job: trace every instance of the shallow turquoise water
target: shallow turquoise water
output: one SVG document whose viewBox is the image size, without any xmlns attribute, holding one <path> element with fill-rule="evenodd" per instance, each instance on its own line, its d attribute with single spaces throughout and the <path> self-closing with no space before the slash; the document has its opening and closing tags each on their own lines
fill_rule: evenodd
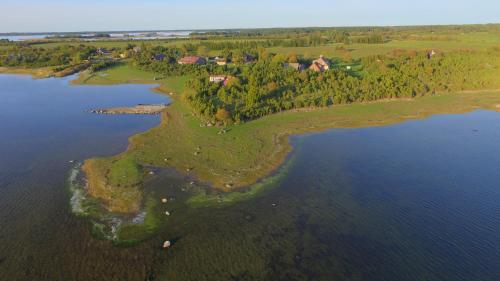
<svg viewBox="0 0 500 281">
<path fill-rule="evenodd" d="M 500 113 L 483 111 L 457 115 L 442 115 L 385 127 L 334 130 L 324 133 L 293 137 L 293 161 L 280 181 L 254 198 L 228 206 L 193 209 L 183 204 L 187 194 L 180 189 L 187 185 L 179 176 L 168 171 L 158 173 L 158 177 L 147 185 L 157 198 L 166 196 L 176 198 L 166 207 L 171 213 L 157 235 L 134 247 L 115 247 L 108 241 L 96 240 L 90 233 L 90 222 L 71 215 L 66 182 L 71 166 L 69 159 L 81 160 L 94 155 L 111 155 L 126 149 L 127 137 L 157 124 L 158 116 L 102 116 L 85 113 L 88 108 L 162 102 L 167 98 L 148 91 L 149 86 L 76 87 L 67 85 L 67 79 L 32 80 L 26 77 L 0 75 L 0 280 L 500 280 L 500 158 Z M 165 238 L 174 241 L 168 252 L 160 248 Z"/>
</svg>

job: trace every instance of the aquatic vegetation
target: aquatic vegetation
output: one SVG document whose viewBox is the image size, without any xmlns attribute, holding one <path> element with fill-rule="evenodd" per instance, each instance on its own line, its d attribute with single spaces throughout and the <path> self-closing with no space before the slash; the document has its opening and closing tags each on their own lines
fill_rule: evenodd
<svg viewBox="0 0 500 281">
<path fill-rule="evenodd" d="M 126 215 L 109 211 L 103 203 L 98 198 L 94 197 L 89 193 L 88 186 L 81 172 L 82 164 L 78 164 L 71 169 L 68 180 L 69 187 L 71 194 L 71 210 L 75 215 L 91 219 L 92 225 L 91 233 L 97 238 L 111 240 L 115 243 L 121 245 L 131 245 L 144 240 L 154 234 L 161 222 L 159 219 L 156 200 L 150 195 L 147 197 L 144 208 L 139 208 L 137 215 Z M 125 162 L 125 164 L 120 164 L 127 170 L 134 166 Z"/>
<path fill-rule="evenodd" d="M 216 191 L 201 187 L 194 191 L 194 195 L 190 196 L 186 203 L 191 207 L 199 208 L 206 207 L 224 206 L 247 200 L 259 195 L 263 195 L 267 189 L 277 186 L 282 179 L 286 177 L 295 160 L 294 155 L 287 160 L 285 164 L 281 167 L 272 175 L 262 180 L 243 190 L 239 190 L 231 192 L 224 192 Z"/>
</svg>

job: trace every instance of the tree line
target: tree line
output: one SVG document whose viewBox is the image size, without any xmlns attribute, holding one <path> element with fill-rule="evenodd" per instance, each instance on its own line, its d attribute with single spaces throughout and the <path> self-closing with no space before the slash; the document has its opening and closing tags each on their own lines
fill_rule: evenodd
<svg viewBox="0 0 500 281">
<path fill-rule="evenodd" d="M 4 49 L 0 49 L 0 66 L 13 67 L 30 67 L 34 68 L 39 67 L 57 66 L 82 63 L 81 62 L 90 58 L 94 53 L 95 55 L 97 49 L 95 47 L 80 45 L 75 46 L 71 45 L 65 45 L 52 48 L 33 47 L 33 46 L 19 44 L 15 44 Z"/>
<path fill-rule="evenodd" d="M 188 84 L 194 91 L 186 94 L 185 98 L 197 114 L 209 120 L 225 122 L 242 122 L 285 110 L 307 107 L 322 107 L 335 105 L 395 98 L 411 98 L 443 92 L 449 92 L 472 89 L 496 88 L 500 86 L 500 53 L 497 49 L 486 52 L 458 51 L 450 53 L 442 53 L 430 58 L 426 52 L 406 52 L 383 56 L 369 57 L 361 60 L 362 70 L 356 74 L 339 67 L 322 73 L 307 71 L 298 71 L 284 67 L 285 58 L 273 55 L 259 59 L 255 64 L 228 68 L 218 69 L 218 73 L 226 74 L 230 77 L 228 83 L 211 83 L 207 75 L 199 72 Z M 220 121 L 218 115 L 227 116 Z"/>
</svg>

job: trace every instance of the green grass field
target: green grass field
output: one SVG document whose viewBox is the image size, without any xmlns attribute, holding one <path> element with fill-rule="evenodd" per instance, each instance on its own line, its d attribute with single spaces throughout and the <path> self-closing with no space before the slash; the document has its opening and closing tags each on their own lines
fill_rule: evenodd
<svg viewBox="0 0 500 281">
<path fill-rule="evenodd" d="M 72 81 L 73 84 L 86 85 L 105 85 L 128 84 L 157 84 L 160 86 L 157 88 L 163 92 L 173 92 L 182 93 L 185 84 L 189 78 L 188 76 L 176 77 L 161 77 L 151 72 L 145 71 L 129 66 L 127 62 L 122 62 L 117 65 L 96 73 L 91 73 L 87 71 L 81 72 L 78 78 Z"/>
<path fill-rule="evenodd" d="M 433 49 L 443 51 L 449 51 L 465 49 L 478 50 L 484 50 L 495 47 L 500 47 L 500 33 L 485 33 L 464 34 L 455 36 L 446 40 L 418 40 L 414 39 L 402 40 L 395 40 L 382 44 L 352 44 L 348 45 L 342 44 L 333 44 L 314 47 L 281 47 L 269 48 L 268 50 L 275 53 L 291 54 L 293 53 L 308 58 L 313 58 L 322 55 L 331 58 L 340 57 L 347 60 L 365 57 L 375 55 L 380 55 L 387 54 L 397 49 L 412 50 L 428 50 Z"/>
<path fill-rule="evenodd" d="M 425 50 L 434 49 L 444 51 L 449 51 L 461 49 L 483 50 L 494 47 L 500 47 L 500 32 L 491 31 L 449 34 L 416 32 L 405 35 L 404 39 L 395 39 L 383 44 L 330 44 L 312 47 L 278 47 L 268 48 L 269 52 L 278 53 L 289 54 L 293 53 L 308 58 L 312 58 L 324 55 L 330 58 L 342 58 L 346 60 L 360 58 L 373 55 L 386 54 L 396 49 L 415 50 Z M 165 46 L 163 47 L 175 46 L 179 47 L 187 43 L 197 44 L 203 41 L 196 39 L 183 39 L 167 40 L 164 39 L 160 40 L 131 41 L 119 40 L 77 41 L 73 40 L 59 41 L 54 40 L 42 41 L 35 45 L 36 47 L 51 48 L 63 45 L 84 45 L 107 48 L 124 48 L 131 43 L 136 45 L 145 44 L 153 46 Z M 225 38 L 214 38 L 218 42 L 257 41 L 266 40 L 262 38 L 237 39 Z M 216 50 L 212 50 L 208 53 L 213 56 L 220 55 L 221 51 Z M 0 48 L 7 48 L 7 46 L 0 46 Z M 344 48 L 340 51 L 338 48 Z"/>
<path fill-rule="evenodd" d="M 129 84 L 133 83 L 138 84 L 153 84 L 156 82 L 154 73 L 143 71 L 139 69 L 131 67 L 130 68 L 126 62 L 122 62 L 117 65 L 111 67 L 103 71 L 100 71 L 96 73 L 91 73 L 88 71 L 81 73 L 77 79 L 72 82 L 75 84 L 87 84 L 102 85 L 125 84 Z"/>
</svg>

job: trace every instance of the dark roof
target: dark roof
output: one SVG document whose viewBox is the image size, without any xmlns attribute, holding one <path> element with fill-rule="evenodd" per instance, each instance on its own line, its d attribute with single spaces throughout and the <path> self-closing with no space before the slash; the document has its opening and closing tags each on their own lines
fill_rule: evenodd
<svg viewBox="0 0 500 281">
<path fill-rule="evenodd" d="M 165 59 L 166 56 L 163 54 L 159 54 L 155 55 L 153 59 L 157 61 L 161 61 Z"/>
<path fill-rule="evenodd" d="M 243 57 L 244 61 L 247 62 L 251 62 L 255 60 L 255 57 L 251 55 L 245 54 Z"/>
</svg>

